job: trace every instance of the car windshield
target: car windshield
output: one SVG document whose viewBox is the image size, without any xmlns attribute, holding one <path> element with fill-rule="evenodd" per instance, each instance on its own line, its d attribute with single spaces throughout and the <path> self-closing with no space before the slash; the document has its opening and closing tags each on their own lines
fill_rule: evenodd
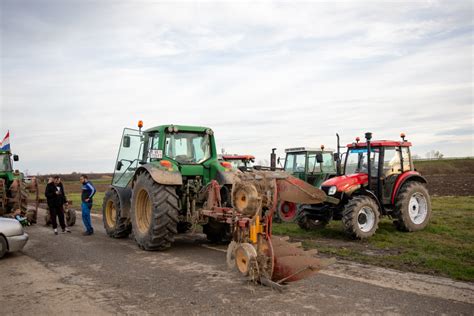
<svg viewBox="0 0 474 316">
<path fill-rule="evenodd" d="M 211 157 L 211 149 L 209 135 L 204 133 L 182 132 L 170 133 L 166 135 L 165 152 L 166 156 L 183 164 L 199 164 L 207 160 Z"/>
<path fill-rule="evenodd" d="M 285 162 L 285 171 L 289 173 L 300 172 L 305 172 L 306 160 L 306 153 L 305 152 L 301 153 L 288 153 Z"/>
<path fill-rule="evenodd" d="M 8 154 L 0 154 L 0 172 L 5 171 L 11 171 L 12 169 L 10 159 L 10 155 Z"/>
<path fill-rule="evenodd" d="M 349 150 L 346 160 L 345 167 L 345 174 L 368 173 L 367 166 L 367 148 L 355 148 Z M 378 158 L 379 154 L 379 148 L 371 148 L 371 173 L 376 176 Z"/>
</svg>

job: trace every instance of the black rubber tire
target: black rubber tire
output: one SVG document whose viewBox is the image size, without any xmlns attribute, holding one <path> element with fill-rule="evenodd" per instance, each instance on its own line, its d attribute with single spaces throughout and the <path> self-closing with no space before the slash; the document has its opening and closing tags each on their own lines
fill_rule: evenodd
<svg viewBox="0 0 474 316">
<path fill-rule="evenodd" d="M 7 253 L 8 249 L 8 245 L 6 240 L 4 236 L 0 235 L 0 258 L 1 258 Z"/>
<path fill-rule="evenodd" d="M 307 231 L 314 230 L 323 229 L 329 223 L 328 221 L 318 220 L 313 220 L 309 218 L 306 216 L 300 216 L 297 221 L 298 226 L 302 229 Z"/>
<path fill-rule="evenodd" d="M 423 183 L 417 182 L 408 182 L 402 186 L 396 198 L 394 213 L 395 220 L 394 223 L 398 230 L 408 232 L 412 232 L 421 230 L 425 228 L 429 222 L 432 212 L 430 196 L 426 187 Z M 427 206 L 427 213 L 424 221 L 419 224 L 414 223 L 409 214 L 409 203 L 412 196 L 417 193 L 424 196 Z"/>
<path fill-rule="evenodd" d="M 125 217 L 122 217 L 121 212 L 120 199 L 116 191 L 111 189 L 107 191 L 104 197 L 102 209 L 103 221 L 104 227 L 108 236 L 115 238 L 124 238 L 128 237 L 131 231 L 131 227 L 129 219 Z M 115 224 L 111 226 L 108 222 L 107 224 L 106 208 L 108 202 L 113 203 L 116 209 Z"/>
<path fill-rule="evenodd" d="M 203 233 L 206 234 L 207 239 L 212 243 L 225 243 L 230 241 L 231 239 L 230 225 L 228 224 L 219 222 L 212 218 L 210 218 L 207 224 L 203 225 Z"/>
<path fill-rule="evenodd" d="M 131 213 L 131 219 L 134 236 L 137 243 L 140 248 L 146 250 L 165 250 L 171 247 L 177 233 L 178 213 L 179 209 L 178 198 L 175 187 L 160 184 L 155 182 L 147 172 L 143 172 L 137 176 L 132 192 Z M 151 217 L 149 220 L 149 225 L 146 231 L 140 231 L 137 216 L 137 212 L 136 208 L 138 196 L 142 191 L 146 192 L 148 197 L 151 201 Z"/>
<path fill-rule="evenodd" d="M 68 209 L 66 212 L 65 217 L 66 223 L 68 227 L 71 227 L 75 225 L 76 221 L 76 211 L 73 209 Z"/>
<path fill-rule="evenodd" d="M 375 232 L 377 230 L 380 217 L 380 210 L 375 200 L 368 196 L 356 196 L 348 201 L 344 208 L 342 220 L 344 227 L 345 232 L 350 236 L 355 239 L 365 239 L 371 237 Z M 365 206 L 371 209 L 374 215 L 374 223 L 369 231 L 362 231 L 358 224 L 359 217 L 359 213 Z"/>
</svg>

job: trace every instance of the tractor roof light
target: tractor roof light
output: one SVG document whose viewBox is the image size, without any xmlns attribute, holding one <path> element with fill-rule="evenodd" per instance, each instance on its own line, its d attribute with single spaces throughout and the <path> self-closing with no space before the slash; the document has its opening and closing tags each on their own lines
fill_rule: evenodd
<svg viewBox="0 0 474 316">
<path fill-rule="evenodd" d="M 355 141 L 356 139 L 356 143 L 359 143 L 360 139 L 360 137 L 356 137 Z"/>
<path fill-rule="evenodd" d="M 140 120 L 138 122 L 138 127 L 140 130 L 143 126 L 143 122 L 144 121 Z"/>
<path fill-rule="evenodd" d="M 320 147 L 323 152 L 325 147 L 323 143 Z"/>
<path fill-rule="evenodd" d="M 401 139 L 402 137 L 403 142 L 407 141 L 405 139 L 406 136 L 405 133 L 402 132 L 400 135 Z"/>
<path fill-rule="evenodd" d="M 175 126 L 173 126 L 173 132 L 176 133 L 178 132 L 178 128 Z"/>
<path fill-rule="evenodd" d="M 365 135 L 365 137 L 369 142 L 372 138 L 372 133 L 370 132 L 366 132 Z"/>
</svg>

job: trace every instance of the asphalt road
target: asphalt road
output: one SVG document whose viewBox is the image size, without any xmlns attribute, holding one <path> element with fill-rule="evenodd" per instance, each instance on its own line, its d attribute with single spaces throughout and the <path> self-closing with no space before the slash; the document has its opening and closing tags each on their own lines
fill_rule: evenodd
<svg viewBox="0 0 474 316">
<path fill-rule="evenodd" d="M 201 235 L 180 237 L 172 249 L 165 252 L 146 252 L 139 249 L 132 239 L 112 239 L 106 236 L 100 217 L 92 219 L 97 234 L 90 236 L 81 236 L 82 226 L 79 221 L 72 229 L 72 234 L 53 235 L 51 228 L 40 225 L 29 227 L 30 240 L 23 252 L 9 255 L 0 261 L 0 315 L 44 315 L 58 314 L 89 315 L 125 314 L 132 315 L 162 314 L 166 315 L 235 314 L 262 314 L 273 315 L 304 314 L 308 315 L 323 314 L 458 314 L 472 315 L 474 311 L 474 286 L 470 283 L 454 282 L 449 280 L 348 263 L 339 263 L 312 278 L 293 284 L 281 294 L 266 287 L 250 284 L 236 273 L 227 269 L 224 252 L 209 248 Z"/>
</svg>

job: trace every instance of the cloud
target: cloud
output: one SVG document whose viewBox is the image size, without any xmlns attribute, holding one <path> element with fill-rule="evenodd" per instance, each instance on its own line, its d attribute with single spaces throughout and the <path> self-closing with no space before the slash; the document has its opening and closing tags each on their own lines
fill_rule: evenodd
<svg viewBox="0 0 474 316">
<path fill-rule="evenodd" d="M 258 159 L 267 159 L 271 148 L 278 147 L 281 154 L 286 147 L 325 145 L 333 148 L 337 131 L 345 143 L 369 130 L 378 138 L 396 138 L 403 130 L 415 144 L 414 152 L 437 149 L 446 155 L 472 155 L 472 134 L 457 135 L 458 147 L 448 145 L 453 136 L 446 131 L 473 126 L 472 46 L 472 14 L 470 1 L 445 4 L 437 1 L 402 3 L 381 2 L 347 3 L 297 3 L 265 2 L 252 4 L 199 2 L 195 3 L 35 1 L 29 2 L 1 1 L 1 85 L 0 133 L 12 130 L 12 147 L 23 156 L 20 166 L 35 172 L 112 171 L 122 128 L 143 119 L 147 127 L 167 123 L 210 126 L 214 129 L 218 144 L 229 152 L 255 154 Z"/>
</svg>

